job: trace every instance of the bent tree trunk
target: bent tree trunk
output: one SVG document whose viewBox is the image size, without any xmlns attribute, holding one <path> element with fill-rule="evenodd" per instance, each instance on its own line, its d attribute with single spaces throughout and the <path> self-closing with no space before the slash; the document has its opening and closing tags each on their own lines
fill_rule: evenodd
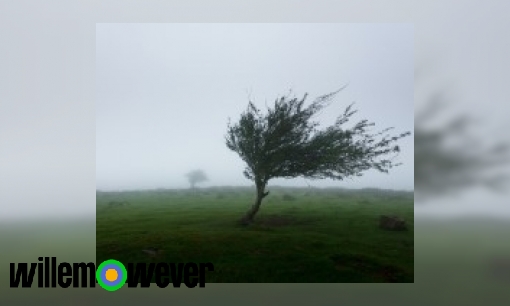
<svg viewBox="0 0 510 306">
<path fill-rule="evenodd" d="M 255 203 L 253 205 L 243 218 L 241 220 L 241 224 L 244 225 L 248 225 L 252 223 L 253 221 L 255 216 L 259 210 L 260 207 L 263 199 L 264 198 L 269 194 L 269 192 L 265 192 L 265 184 L 260 183 L 262 184 L 257 184 L 257 191 Z"/>
</svg>

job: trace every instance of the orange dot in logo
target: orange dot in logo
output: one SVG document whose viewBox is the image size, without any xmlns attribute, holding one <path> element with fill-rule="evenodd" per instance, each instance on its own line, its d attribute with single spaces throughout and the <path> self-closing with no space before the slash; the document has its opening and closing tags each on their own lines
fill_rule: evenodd
<svg viewBox="0 0 510 306">
<path fill-rule="evenodd" d="M 108 269 L 105 274 L 105 278 L 109 281 L 114 281 L 118 278 L 118 274 L 116 270 L 114 269 Z"/>
</svg>

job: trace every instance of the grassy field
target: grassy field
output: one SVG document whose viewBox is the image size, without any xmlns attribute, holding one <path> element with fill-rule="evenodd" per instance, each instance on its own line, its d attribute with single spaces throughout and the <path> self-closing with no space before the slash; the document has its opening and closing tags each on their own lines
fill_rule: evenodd
<svg viewBox="0 0 510 306">
<path fill-rule="evenodd" d="M 497 258 L 507 258 L 510 262 L 510 246 L 508 239 L 510 224 L 507 220 L 497 220 L 478 217 L 473 219 L 415 220 L 414 228 L 415 250 L 414 284 L 368 284 L 364 283 L 350 284 L 271 284 L 228 284 L 210 283 L 204 288 L 189 289 L 185 287 L 160 289 L 155 286 L 148 288 L 123 288 L 117 292 L 108 292 L 99 287 L 93 289 L 71 288 L 56 288 L 8 289 L 9 262 L 35 262 L 38 256 L 56 256 L 60 262 L 90 262 L 96 259 L 96 222 L 94 218 L 72 219 L 57 218 L 34 221 L 0 222 L 0 305 L 137 305 L 169 303 L 184 305 L 257 305 L 265 304 L 320 305 L 460 305 L 464 306 L 493 305 L 510 305 L 510 271 L 507 271 L 507 279 L 497 278 L 490 274 L 491 261 Z"/>
<path fill-rule="evenodd" d="M 315 283 L 414 282 L 414 264 L 413 193 L 374 190 L 362 190 L 358 191 L 337 189 L 281 188 L 269 188 L 271 193 L 265 200 L 254 224 L 249 227 L 240 227 L 237 222 L 253 202 L 254 192 L 252 188 L 207 188 L 192 192 L 188 190 L 165 190 L 115 193 L 97 192 L 96 245 L 96 263 L 112 258 L 125 263 L 152 262 L 212 262 L 216 270 L 205 277 L 207 283 Z M 378 217 L 382 214 L 395 214 L 405 219 L 409 225 L 409 232 L 391 232 L 378 229 Z M 162 251 L 154 258 L 141 251 L 148 248 L 156 248 Z M 124 200 L 128 205 L 109 205 Z"/>
</svg>

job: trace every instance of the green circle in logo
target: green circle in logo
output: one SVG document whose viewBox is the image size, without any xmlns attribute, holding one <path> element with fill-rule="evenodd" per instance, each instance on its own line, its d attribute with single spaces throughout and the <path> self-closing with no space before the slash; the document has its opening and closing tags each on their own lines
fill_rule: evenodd
<svg viewBox="0 0 510 306">
<path fill-rule="evenodd" d="M 105 261 L 100 264 L 96 271 L 96 278 L 100 286 L 104 289 L 108 291 L 115 291 L 121 288 L 125 283 L 127 279 L 127 271 L 124 265 L 120 262 L 116 260 L 111 259 Z"/>
</svg>

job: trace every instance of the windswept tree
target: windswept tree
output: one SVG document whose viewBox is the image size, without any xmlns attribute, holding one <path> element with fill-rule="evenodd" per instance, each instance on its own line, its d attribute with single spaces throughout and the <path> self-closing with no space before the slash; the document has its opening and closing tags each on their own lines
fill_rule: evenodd
<svg viewBox="0 0 510 306">
<path fill-rule="evenodd" d="M 370 133 L 367 129 L 375 124 L 363 119 L 348 129 L 343 127 L 357 111 L 352 110 L 353 104 L 349 105 L 332 126 L 322 129 L 318 129 L 319 123 L 311 120 L 316 114 L 330 104 L 333 97 L 344 88 L 316 98 L 309 106 L 305 106 L 306 94 L 300 99 L 287 95 L 276 99 L 273 108 L 268 108 L 264 114 L 250 101 L 246 110 L 237 123 L 232 125 L 229 120 L 226 141 L 227 147 L 238 154 L 246 164 L 244 175 L 255 183 L 256 191 L 256 201 L 241 220 L 242 224 L 247 225 L 252 222 L 261 205 L 262 201 L 269 193 L 265 188 L 271 178 L 290 178 L 303 177 L 311 179 L 319 179 L 328 178 L 338 180 L 353 176 L 361 176 L 364 171 L 374 169 L 386 173 L 393 167 L 399 165 L 392 162 L 393 158 L 381 158 L 384 156 L 397 154 L 400 150 L 396 141 L 412 133 L 406 132 L 392 137 L 385 133 L 394 128 L 388 128 L 376 133 Z"/>
<path fill-rule="evenodd" d="M 510 178 L 507 173 L 510 162 L 510 142 L 502 138 L 494 137 L 496 133 L 490 133 L 491 137 L 480 137 L 473 133 L 480 118 L 476 118 L 467 113 L 463 113 L 448 117 L 443 116 L 448 113 L 448 107 L 453 105 L 455 101 L 451 93 L 440 87 L 435 89 L 426 91 L 419 95 L 423 100 L 424 107 L 415 116 L 414 142 L 415 196 L 416 204 L 423 204 L 446 195 L 455 195 L 474 187 L 486 187 L 490 190 L 499 191 L 507 190 L 510 182 Z M 415 70 L 415 78 L 418 86 L 423 84 L 427 85 L 428 79 L 436 80 L 435 75 L 429 72 L 434 63 L 427 63 Z"/>
<path fill-rule="evenodd" d="M 505 190 L 508 186 L 510 179 L 507 175 L 499 171 L 510 164 L 510 143 L 502 141 L 498 141 L 490 146 L 483 143 L 482 139 L 478 139 L 469 134 L 475 120 L 465 115 L 460 115 L 451 119 L 447 124 L 433 128 L 427 127 L 427 123 L 433 119 L 447 105 L 442 93 L 438 92 L 432 96 L 426 109 L 417 115 L 415 122 L 415 184 L 418 203 L 423 203 L 429 200 L 449 194 L 455 194 L 475 186 L 484 186 L 494 190 Z"/>
<path fill-rule="evenodd" d="M 190 184 L 190 188 L 193 189 L 195 189 L 196 184 L 207 181 L 209 179 L 208 178 L 203 170 L 194 170 L 186 174 L 186 178 L 187 177 Z"/>
</svg>

